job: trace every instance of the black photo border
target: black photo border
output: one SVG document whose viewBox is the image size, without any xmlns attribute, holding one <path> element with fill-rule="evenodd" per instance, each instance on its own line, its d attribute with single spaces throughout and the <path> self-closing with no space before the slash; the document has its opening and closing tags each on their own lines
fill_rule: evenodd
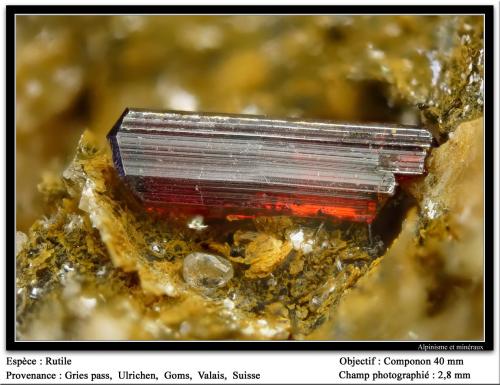
<svg viewBox="0 0 500 385">
<path fill-rule="evenodd" d="M 467 345 L 478 351 L 493 350 L 494 310 L 494 221 L 494 135 L 494 110 L 495 106 L 493 69 L 494 65 L 494 5 L 338 5 L 255 5 L 181 6 L 95 5 L 53 6 L 39 5 L 6 5 L 6 127 L 5 131 L 6 145 L 6 253 L 5 257 L 6 305 L 6 350 L 11 351 L 36 351 L 143 350 L 151 351 L 220 350 L 253 350 L 368 351 L 392 350 L 397 351 L 421 351 L 422 345 L 445 349 L 434 351 L 442 353 L 457 345 Z M 23 14 L 222 14 L 306 14 L 419 14 L 423 15 L 456 14 L 475 14 L 484 16 L 485 82 L 484 92 L 485 162 L 485 212 L 484 325 L 484 341 L 26 341 L 16 341 L 15 334 L 15 234 L 16 230 L 15 207 L 15 70 L 15 16 Z"/>
</svg>

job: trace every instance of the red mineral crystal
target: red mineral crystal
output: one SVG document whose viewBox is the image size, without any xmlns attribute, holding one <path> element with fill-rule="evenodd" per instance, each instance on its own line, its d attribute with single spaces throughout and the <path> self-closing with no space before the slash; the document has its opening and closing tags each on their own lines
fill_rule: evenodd
<svg viewBox="0 0 500 385">
<path fill-rule="evenodd" d="M 370 223 L 374 218 L 381 203 L 395 192 L 397 178 L 423 174 L 426 155 L 432 141 L 432 135 L 426 129 L 394 125 L 352 124 L 292 119 L 270 119 L 262 116 L 213 114 L 171 111 L 157 112 L 127 108 L 108 135 L 115 166 L 119 174 L 150 211 L 190 215 L 199 214 L 211 217 L 249 218 L 259 215 L 292 215 L 304 217 L 332 217 L 344 220 Z"/>
</svg>

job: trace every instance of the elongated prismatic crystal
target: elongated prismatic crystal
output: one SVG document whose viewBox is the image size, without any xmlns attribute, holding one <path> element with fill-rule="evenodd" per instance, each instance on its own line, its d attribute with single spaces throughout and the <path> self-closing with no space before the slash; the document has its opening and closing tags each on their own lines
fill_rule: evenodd
<svg viewBox="0 0 500 385">
<path fill-rule="evenodd" d="M 432 140 L 431 134 L 425 129 L 393 125 L 350 124 L 294 119 L 270 119 L 262 116 L 211 114 L 187 112 L 127 109 L 108 135 L 117 171 L 149 210 L 223 217 L 243 218 L 258 215 L 292 215 L 308 217 L 329 216 L 345 220 L 371 222 L 385 198 L 394 194 L 398 175 L 416 175 L 424 173 L 424 161 Z"/>
</svg>

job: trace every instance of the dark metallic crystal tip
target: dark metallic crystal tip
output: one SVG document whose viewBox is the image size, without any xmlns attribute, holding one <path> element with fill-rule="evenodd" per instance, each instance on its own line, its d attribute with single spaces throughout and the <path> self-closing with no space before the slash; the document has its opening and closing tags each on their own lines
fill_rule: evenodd
<svg viewBox="0 0 500 385">
<path fill-rule="evenodd" d="M 111 148 L 112 152 L 112 158 L 116 169 L 120 176 L 124 177 L 125 176 L 120 150 L 117 139 L 118 132 L 119 132 L 122 125 L 123 119 L 127 116 L 129 112 L 129 108 L 126 108 L 120 117 L 112 128 L 106 136 Z"/>
</svg>

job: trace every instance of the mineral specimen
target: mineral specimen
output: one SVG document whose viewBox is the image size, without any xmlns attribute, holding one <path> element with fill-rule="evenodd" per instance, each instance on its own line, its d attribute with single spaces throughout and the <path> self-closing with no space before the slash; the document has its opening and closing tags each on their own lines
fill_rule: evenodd
<svg viewBox="0 0 500 385">
<path fill-rule="evenodd" d="M 183 263 L 183 276 L 185 281 L 191 286 L 195 288 L 215 288 L 224 286 L 233 276 L 234 272 L 231 263 L 222 257 L 217 255 L 199 252 L 195 252 L 186 256 Z"/>
<path fill-rule="evenodd" d="M 418 16 L 414 15 L 232 16 L 45 16 L 17 15 L 16 24 L 16 230 L 24 232 L 16 235 L 16 335 L 18 340 L 274 340 L 484 340 L 484 309 L 483 250 L 488 250 L 484 231 L 482 133 L 485 76 L 484 17 L 479 15 Z M 176 222 L 146 213 L 117 177 L 111 158 L 101 152 L 107 131 L 126 106 L 331 119 L 337 121 L 420 124 L 431 131 L 438 144 L 426 161 L 426 177 L 399 181 L 397 191 L 372 223 L 374 241 L 381 235 L 385 246 L 374 251 L 365 224 L 285 216 L 259 216 L 247 221 L 218 221 L 193 215 Z M 194 289 L 183 278 L 184 257 L 194 252 L 214 253 L 232 261 L 234 276 L 224 287 L 207 290 Z M 95 133 L 95 144 L 85 135 L 75 153 L 77 141 L 85 127 Z M 397 226 L 389 230 L 386 219 L 393 219 Z M 76 158 L 68 169 L 67 159 Z"/>
<path fill-rule="evenodd" d="M 341 124 L 324 121 L 314 121 L 291 119 L 281 120 L 249 115 L 222 115 L 179 112 L 158 112 L 134 109 L 127 109 L 108 135 L 112 150 L 115 167 L 150 210 L 183 206 L 181 211 L 219 217 L 229 216 L 250 217 L 258 213 L 269 215 L 293 215 L 305 217 L 330 216 L 352 221 L 371 222 L 376 214 L 378 205 L 384 198 L 393 194 L 397 183 L 395 175 L 414 175 L 423 173 L 425 156 L 432 140 L 431 134 L 425 129 L 393 125 Z"/>
</svg>

